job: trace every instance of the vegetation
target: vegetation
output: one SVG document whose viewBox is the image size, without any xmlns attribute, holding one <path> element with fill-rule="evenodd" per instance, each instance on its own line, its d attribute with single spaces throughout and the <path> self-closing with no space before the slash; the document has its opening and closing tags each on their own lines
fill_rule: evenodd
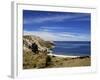
<svg viewBox="0 0 100 80">
<path fill-rule="evenodd" d="M 85 57 L 85 56 L 81 58 L 80 57 L 78 58 L 69 58 L 55 57 L 48 55 L 40 53 L 39 54 L 35 54 L 32 52 L 24 52 L 23 57 L 23 68 L 26 69 L 39 68 L 37 69 L 42 68 L 52 68 L 56 67 L 54 68 L 61 67 L 73 67 L 77 66 L 75 67 L 82 66 L 90 66 L 91 65 L 90 62 L 90 60 L 91 62 L 90 57 Z"/>
</svg>

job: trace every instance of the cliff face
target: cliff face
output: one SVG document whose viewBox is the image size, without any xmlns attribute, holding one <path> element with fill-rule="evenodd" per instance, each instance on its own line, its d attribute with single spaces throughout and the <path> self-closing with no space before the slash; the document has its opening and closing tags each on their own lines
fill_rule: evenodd
<svg viewBox="0 0 100 80">
<path fill-rule="evenodd" d="M 49 50 L 53 48 L 54 45 L 52 41 L 45 41 L 39 37 L 35 36 L 27 35 L 25 36 L 23 36 L 23 42 L 24 50 L 26 51 L 30 51 L 31 50 L 30 46 L 31 47 L 34 42 L 38 47 L 38 50 L 41 51 Z"/>
<path fill-rule="evenodd" d="M 25 35 L 27 36 L 23 36 L 23 67 L 24 69 L 33 68 L 42 68 L 47 67 L 50 61 L 50 58 L 47 54 L 51 53 L 49 52 L 51 48 L 52 49 L 54 45 L 53 42 L 49 41 L 45 41 L 39 37 L 30 35 Z M 38 48 L 37 51 L 39 53 L 37 53 L 33 51 L 37 49 L 35 49 L 36 47 L 32 47 L 32 46 L 34 43 L 37 47 Z"/>
</svg>

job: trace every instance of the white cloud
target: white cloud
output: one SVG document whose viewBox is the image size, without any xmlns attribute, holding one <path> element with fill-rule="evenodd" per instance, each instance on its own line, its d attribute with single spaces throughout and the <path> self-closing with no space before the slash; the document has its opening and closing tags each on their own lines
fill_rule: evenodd
<svg viewBox="0 0 100 80">
<path fill-rule="evenodd" d="M 24 24 L 37 23 L 41 23 L 49 21 L 56 22 L 60 22 L 66 19 L 68 20 L 69 19 L 74 19 L 72 18 L 76 19 L 74 18 L 84 17 L 86 15 L 80 15 L 82 14 L 78 15 L 79 14 L 74 15 L 70 15 L 66 14 L 67 15 L 63 15 L 49 16 L 42 17 L 32 18 L 34 17 L 24 19 Z"/>
<path fill-rule="evenodd" d="M 74 34 L 65 32 L 59 33 L 55 33 L 44 31 L 24 31 L 24 35 L 35 35 L 40 37 L 44 39 L 45 40 L 59 41 L 86 41 L 90 40 L 90 37 L 87 35 L 80 35 L 82 34 L 78 35 Z"/>
<path fill-rule="evenodd" d="M 71 17 L 72 16 L 66 16 L 60 15 L 62 16 L 58 15 L 56 16 L 50 16 L 46 17 L 48 16 L 44 17 L 40 17 L 34 18 L 24 19 L 24 24 L 33 23 L 41 23 L 49 21 L 52 21 L 59 22 Z"/>
<path fill-rule="evenodd" d="M 24 35 L 35 35 L 40 37 L 44 39 L 45 40 L 54 40 L 59 38 L 52 33 L 47 32 L 43 32 L 39 31 L 40 32 L 36 31 L 28 32 L 29 31 L 24 31 Z"/>
<path fill-rule="evenodd" d="M 51 26 L 53 27 L 49 26 L 43 26 L 39 29 L 43 29 L 41 30 L 45 29 L 54 30 L 60 30 L 65 29 L 65 27 L 61 26 L 63 27 Z M 67 29 L 71 29 L 71 27 L 66 27 L 66 30 Z"/>
</svg>

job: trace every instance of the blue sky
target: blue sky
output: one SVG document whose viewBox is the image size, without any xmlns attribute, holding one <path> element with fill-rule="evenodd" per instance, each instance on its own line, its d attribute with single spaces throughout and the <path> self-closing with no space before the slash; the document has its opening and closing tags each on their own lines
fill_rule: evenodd
<svg viewBox="0 0 100 80">
<path fill-rule="evenodd" d="M 35 35 L 40 37 L 46 40 L 61 41 L 90 41 L 90 34 L 91 36 L 90 32 L 91 24 L 90 25 L 91 21 L 91 14 L 87 13 L 79 13 L 71 12 L 73 13 L 69 12 L 59 12 L 43 11 L 35 11 L 27 10 L 23 10 L 23 23 L 24 35 Z"/>
</svg>

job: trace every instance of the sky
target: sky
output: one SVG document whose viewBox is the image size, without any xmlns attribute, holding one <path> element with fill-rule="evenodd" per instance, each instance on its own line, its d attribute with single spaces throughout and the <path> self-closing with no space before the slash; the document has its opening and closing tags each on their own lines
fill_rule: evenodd
<svg viewBox="0 0 100 80">
<path fill-rule="evenodd" d="M 89 13 L 83 13 L 67 12 L 60 12 L 44 11 L 39 11 L 27 10 L 23 10 L 23 27 L 24 35 L 35 35 L 40 37 L 44 39 L 45 40 L 61 41 L 90 41 L 91 31 L 91 14 Z"/>
</svg>

